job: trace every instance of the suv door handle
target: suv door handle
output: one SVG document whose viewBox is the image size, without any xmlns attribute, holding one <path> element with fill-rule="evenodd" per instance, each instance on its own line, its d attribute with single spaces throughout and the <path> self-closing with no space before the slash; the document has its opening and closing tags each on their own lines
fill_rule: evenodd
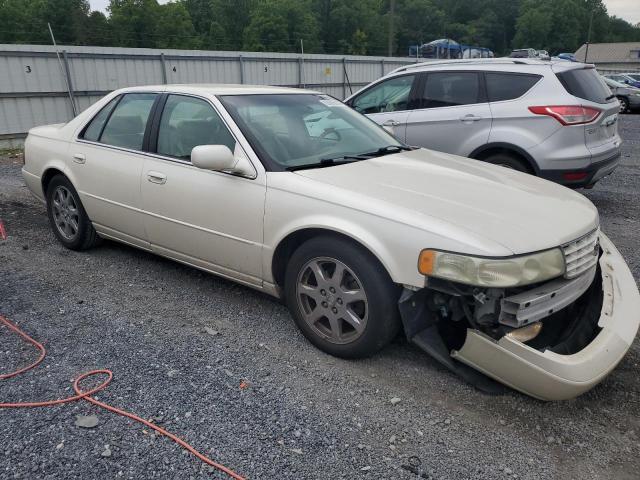
<svg viewBox="0 0 640 480">
<path fill-rule="evenodd" d="M 478 121 L 482 119 L 482 117 L 471 114 L 467 114 L 467 115 L 460 117 L 459 120 L 463 122 L 474 122 Z"/>
<path fill-rule="evenodd" d="M 166 175 L 162 173 L 153 171 L 149 171 L 147 174 L 147 178 L 149 182 L 160 184 L 165 184 L 167 179 Z"/>
<path fill-rule="evenodd" d="M 393 127 L 401 125 L 400 124 L 400 122 L 392 119 L 386 121 L 381 125 L 384 126 L 389 126 Z"/>
<path fill-rule="evenodd" d="M 80 164 L 84 164 L 86 162 L 86 158 L 84 154 L 78 153 L 73 155 L 73 161 Z"/>
</svg>

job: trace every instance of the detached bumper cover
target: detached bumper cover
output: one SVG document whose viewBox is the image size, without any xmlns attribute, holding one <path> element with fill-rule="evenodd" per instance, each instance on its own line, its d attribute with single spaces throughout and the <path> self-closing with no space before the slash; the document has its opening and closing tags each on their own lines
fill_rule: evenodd
<svg viewBox="0 0 640 480">
<path fill-rule="evenodd" d="M 603 253 L 600 260 L 604 298 L 598 325 L 602 330 L 584 349 L 572 355 L 561 355 L 547 350 L 543 352 L 504 336 L 498 342 L 475 330 L 468 330 L 466 341 L 460 349 L 451 353 L 452 357 L 519 391 L 542 400 L 561 400 L 573 398 L 592 388 L 613 370 L 631 346 L 640 324 L 640 296 L 635 281 L 624 260 L 611 241 L 601 232 L 600 241 Z"/>
</svg>

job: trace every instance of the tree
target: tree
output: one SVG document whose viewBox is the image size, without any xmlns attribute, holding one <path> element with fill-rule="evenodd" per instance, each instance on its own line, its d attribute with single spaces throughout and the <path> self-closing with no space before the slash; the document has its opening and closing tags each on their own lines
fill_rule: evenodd
<svg viewBox="0 0 640 480">
<path fill-rule="evenodd" d="M 113 32 L 113 37 L 117 46 L 154 48 L 156 44 L 157 25 L 160 8 L 156 0 L 111 0 L 108 9 L 110 13 L 109 22 Z"/>
<path fill-rule="evenodd" d="M 250 22 L 244 32 L 244 49 L 258 51 L 277 51 L 292 52 L 299 51 L 300 40 L 304 41 L 306 51 L 310 52 L 319 51 L 320 45 L 318 38 L 318 26 L 316 18 L 311 14 L 307 0 L 265 0 L 257 4 L 252 13 Z"/>
<path fill-rule="evenodd" d="M 160 5 L 157 0 L 110 0 L 109 15 L 90 11 L 88 0 L 0 0 L 0 43 L 51 44 L 47 23 L 51 24 L 57 41 L 61 44 L 164 48 L 239 50 L 300 51 L 300 39 L 304 40 L 305 51 L 342 54 L 387 55 L 390 0 L 171 0 Z M 609 14 L 602 0 L 395 0 L 394 27 L 395 55 L 405 56 L 409 46 L 442 38 L 450 38 L 464 44 L 488 47 L 498 55 L 508 53 L 512 47 L 529 47 L 557 52 L 575 50 L 586 41 L 591 22 L 591 42 L 619 42 L 640 41 L 640 28 Z"/>
<path fill-rule="evenodd" d="M 157 14 L 155 29 L 155 44 L 156 48 L 195 49 L 200 47 L 201 43 L 201 39 L 197 35 L 188 11 L 184 4 L 180 3 L 168 3 L 159 7 Z"/>
<path fill-rule="evenodd" d="M 445 13 L 440 9 L 430 0 L 406 0 L 398 5 L 398 15 L 399 19 L 398 32 L 398 45 L 406 47 L 413 45 L 419 45 L 438 38 L 443 35 L 445 20 Z"/>
<path fill-rule="evenodd" d="M 111 30 L 111 26 L 106 16 L 102 12 L 94 11 L 89 14 L 89 15 L 85 23 L 85 30 L 79 43 L 86 45 L 105 46 L 109 46 L 114 44 L 113 34 Z"/>
</svg>

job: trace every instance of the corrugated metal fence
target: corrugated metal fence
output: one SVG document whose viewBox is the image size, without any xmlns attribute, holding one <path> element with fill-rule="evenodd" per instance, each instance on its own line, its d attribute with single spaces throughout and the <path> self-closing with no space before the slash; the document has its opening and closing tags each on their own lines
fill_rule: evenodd
<svg viewBox="0 0 640 480">
<path fill-rule="evenodd" d="M 32 126 L 69 121 L 74 115 L 74 110 L 80 112 L 112 90 L 129 86 L 174 83 L 218 83 L 263 84 L 285 86 L 301 86 L 322 91 L 341 99 L 393 69 L 416 61 L 407 58 L 319 55 L 300 55 L 296 54 L 167 50 L 64 46 L 59 47 L 59 59 L 53 46 L 19 45 L 0 45 L 0 142 L 23 137 Z"/>
</svg>

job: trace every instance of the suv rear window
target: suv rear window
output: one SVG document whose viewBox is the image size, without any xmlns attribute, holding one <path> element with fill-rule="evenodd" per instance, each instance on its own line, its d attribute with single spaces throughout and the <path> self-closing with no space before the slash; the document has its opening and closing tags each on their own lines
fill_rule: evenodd
<svg viewBox="0 0 640 480">
<path fill-rule="evenodd" d="M 542 76 L 537 75 L 506 73 L 485 73 L 488 97 L 490 102 L 494 102 L 515 99 L 521 97 L 535 85 Z"/>
<path fill-rule="evenodd" d="M 603 104 L 613 100 L 616 97 L 612 97 L 610 91 L 606 85 L 599 77 L 599 75 L 594 68 L 585 68 L 581 69 L 574 69 L 562 72 L 556 74 L 562 84 L 569 94 L 590 101 Z"/>
</svg>

